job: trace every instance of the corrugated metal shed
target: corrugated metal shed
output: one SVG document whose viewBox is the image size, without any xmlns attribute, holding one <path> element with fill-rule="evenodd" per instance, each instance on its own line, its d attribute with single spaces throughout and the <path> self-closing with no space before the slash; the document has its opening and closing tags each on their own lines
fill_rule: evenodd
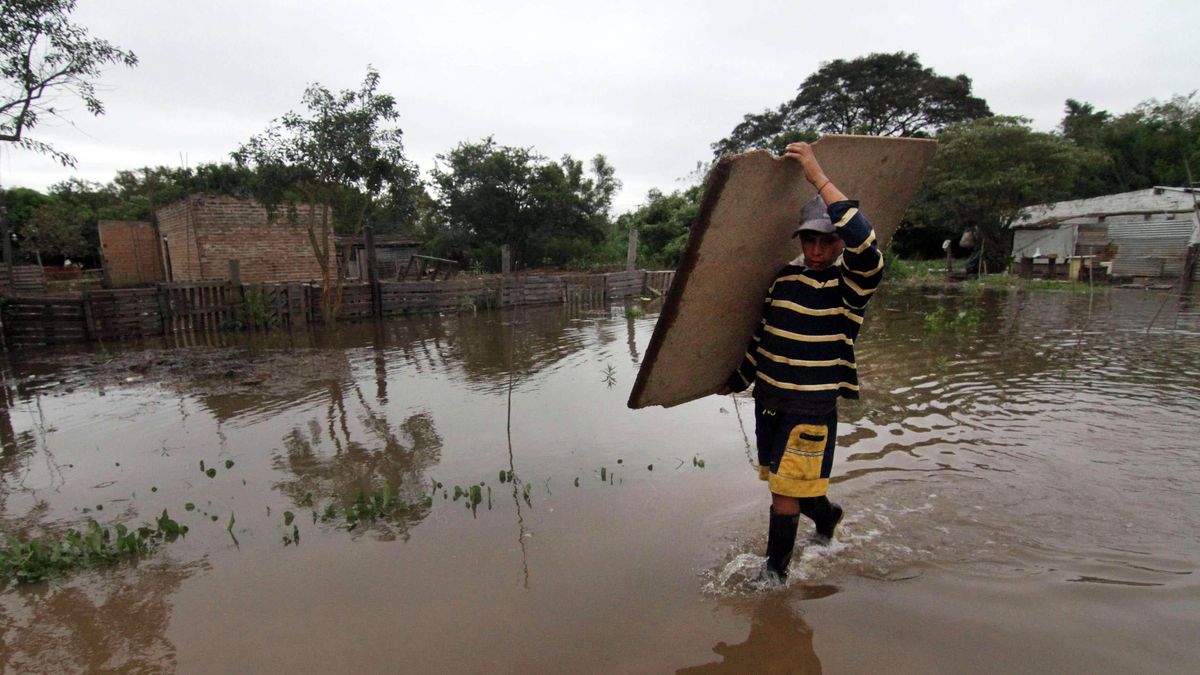
<svg viewBox="0 0 1200 675">
<path fill-rule="evenodd" d="M 1176 188 L 1153 188 L 1087 199 L 1039 205 L 1025 209 L 1014 224 L 1014 257 L 1056 253 L 1060 259 L 1075 256 L 1098 255 L 1103 261 L 1113 251 L 1110 273 L 1118 277 L 1178 277 L 1182 272 L 1189 241 L 1197 224 L 1194 208 L 1196 198 L 1192 193 Z"/>
<path fill-rule="evenodd" d="M 1193 229 L 1193 222 L 1190 217 L 1173 220 L 1163 219 L 1137 223 L 1113 223 L 1108 227 L 1109 237 L 1117 251 L 1112 264 L 1111 274 L 1115 276 L 1145 277 L 1176 276 L 1182 274 L 1187 245 Z"/>
</svg>

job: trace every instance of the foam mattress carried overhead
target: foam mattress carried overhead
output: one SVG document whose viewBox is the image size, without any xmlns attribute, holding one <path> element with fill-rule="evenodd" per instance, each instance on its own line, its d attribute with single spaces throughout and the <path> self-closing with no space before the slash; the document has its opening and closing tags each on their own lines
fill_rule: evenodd
<svg viewBox="0 0 1200 675">
<path fill-rule="evenodd" d="M 628 404 L 632 409 L 654 405 L 673 406 L 717 392 L 738 364 L 760 316 L 762 300 L 777 271 L 800 254 L 800 241 L 792 238 L 803 205 L 816 194 L 797 161 L 779 158 L 763 150 L 722 158 L 709 175 L 699 213 L 639 371 Z M 852 136 L 827 136 L 813 144 L 814 153 L 828 177 L 850 198 L 859 200 L 861 210 L 874 227 L 879 247 L 886 247 L 916 191 L 937 145 L 933 140 Z"/>
</svg>

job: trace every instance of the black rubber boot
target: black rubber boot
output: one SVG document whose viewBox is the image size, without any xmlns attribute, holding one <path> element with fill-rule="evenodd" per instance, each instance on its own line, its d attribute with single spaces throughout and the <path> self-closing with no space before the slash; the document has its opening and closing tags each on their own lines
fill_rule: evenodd
<svg viewBox="0 0 1200 675">
<path fill-rule="evenodd" d="M 821 521 L 818 521 L 816 532 L 814 539 L 815 543 L 824 546 L 828 546 L 833 541 L 837 528 L 844 516 L 844 510 L 837 503 L 830 503 L 826 500 L 829 505 Z"/>
<path fill-rule="evenodd" d="M 819 545 L 830 545 L 836 533 L 836 528 L 844 516 L 844 510 L 838 505 L 829 501 L 826 496 L 808 498 L 800 498 L 800 504 L 801 512 L 813 521 L 816 528 L 812 541 Z"/>
<path fill-rule="evenodd" d="M 763 575 L 767 581 L 778 582 L 781 586 L 787 580 L 789 566 L 795 543 L 799 520 L 799 515 L 781 515 L 774 513 L 773 508 L 770 516 L 767 549 L 767 559 Z"/>
</svg>

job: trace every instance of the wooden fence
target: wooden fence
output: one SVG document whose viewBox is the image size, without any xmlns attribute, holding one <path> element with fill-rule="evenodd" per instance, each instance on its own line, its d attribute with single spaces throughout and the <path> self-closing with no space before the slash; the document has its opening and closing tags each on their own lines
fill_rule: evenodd
<svg viewBox="0 0 1200 675">
<path fill-rule="evenodd" d="M 194 283 L 169 283 L 150 288 L 86 291 L 78 298 L 17 295 L 0 298 L 5 346 L 14 348 L 167 335 L 194 334 L 249 327 L 297 326 L 322 321 L 322 289 L 314 284 L 290 283 L 234 285 L 220 280 Z M 456 311 L 540 304 L 600 305 L 611 299 L 638 296 L 649 288 L 661 293 L 670 285 L 674 272 L 634 272 L 588 275 L 517 275 L 461 278 L 445 281 L 379 282 L 377 296 L 370 283 L 343 286 L 337 319 L 355 319 L 433 311 Z"/>
<path fill-rule="evenodd" d="M 79 299 L 43 297 L 9 297 L 3 299 L 3 320 L 6 346 L 14 348 L 43 345 L 54 345 L 88 340 L 83 303 Z"/>
<path fill-rule="evenodd" d="M 14 265 L 11 269 L 5 264 L 0 264 L 0 292 L 6 292 L 16 294 L 44 294 L 47 290 L 46 278 L 40 265 Z"/>
</svg>

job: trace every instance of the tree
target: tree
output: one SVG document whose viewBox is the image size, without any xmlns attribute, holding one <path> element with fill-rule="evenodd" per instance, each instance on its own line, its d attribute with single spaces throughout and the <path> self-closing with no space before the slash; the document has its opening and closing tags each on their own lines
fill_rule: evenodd
<svg viewBox="0 0 1200 675">
<path fill-rule="evenodd" d="M 401 128 L 388 125 L 399 118 L 393 96 L 378 93 L 379 73 L 370 67 L 359 90 L 344 90 L 337 95 L 316 82 L 308 87 L 301 99 L 308 113 L 290 112 L 275 121 L 263 134 L 253 137 L 231 155 L 239 166 L 253 166 L 257 173 L 252 192 L 265 206 L 273 219 L 282 205 L 291 224 L 299 225 L 300 205 L 308 206 L 303 225 L 322 274 L 322 304 L 326 320 L 331 320 L 339 306 L 344 270 L 334 264 L 331 251 L 335 220 L 345 232 L 360 232 L 387 195 L 394 209 L 401 209 L 417 181 L 416 168 L 404 157 Z"/>
<path fill-rule="evenodd" d="M 715 156 L 756 147 L 778 148 L 787 134 L 793 134 L 793 140 L 804 140 L 819 133 L 859 134 L 889 136 L 929 136 L 949 124 L 989 116 L 990 111 L 985 101 L 972 95 L 970 78 L 961 74 L 955 77 L 941 76 L 922 66 L 915 53 L 872 53 L 849 61 L 840 59 L 824 64 L 801 83 L 797 96 L 773 110 L 769 109 L 756 115 L 747 115 L 729 137 L 713 144 Z"/>
<path fill-rule="evenodd" d="M 31 249 L 39 266 L 43 261 L 43 255 L 55 258 L 74 258 L 78 263 L 88 253 L 89 247 L 83 229 L 80 225 L 70 204 L 56 200 L 52 200 L 41 206 L 35 211 L 31 222 L 25 231 L 26 243 L 22 248 Z"/>
<path fill-rule="evenodd" d="M 583 163 L 567 155 L 555 163 L 537 154 L 533 149 L 499 145 L 491 136 L 478 143 L 465 142 L 437 157 L 439 164 L 431 173 L 438 190 L 439 209 L 447 230 L 438 244 L 443 250 L 487 269 L 498 269 L 500 246 L 511 245 L 515 264 L 522 266 L 565 265 L 588 257 L 607 232 L 612 199 L 620 184 L 612 167 L 601 154 L 593 158 L 586 172 Z"/>
<path fill-rule="evenodd" d="M 69 16 L 75 7 L 75 0 L 5 0 L 0 6 L 0 75 L 5 83 L 0 99 L 0 140 L 15 143 L 18 147 L 49 155 L 65 166 L 75 166 L 74 157 L 26 135 L 46 117 L 65 117 L 66 110 L 57 103 L 62 95 L 79 97 L 91 115 L 103 115 L 104 108 L 95 90 L 95 83 L 105 65 L 135 66 L 138 58 L 131 51 L 123 50 L 104 40 L 90 37 L 86 29 L 71 22 Z"/>
<path fill-rule="evenodd" d="M 1065 103 L 1064 116 L 1059 128 L 1063 136 L 1081 146 L 1094 146 L 1100 143 L 1100 135 L 1104 128 L 1111 120 L 1111 115 L 1105 111 L 1096 111 L 1092 104 L 1071 99 L 1067 99 Z"/>
<path fill-rule="evenodd" d="M 1158 185 L 1188 185 L 1200 171 L 1200 104 L 1193 94 L 1177 95 L 1165 101 L 1151 99 L 1140 104 L 1132 111 L 1115 117 L 1106 111 L 1096 111 L 1091 104 L 1068 99 L 1060 129 L 1063 136 L 1077 145 L 1103 154 L 1106 159 L 1084 171 L 1073 193 L 1074 197 L 1084 197 L 1143 189 Z"/>
<path fill-rule="evenodd" d="M 1166 101 L 1150 100 L 1142 103 L 1129 113 L 1120 116 L 1104 127 L 1099 134 L 1101 147 L 1112 157 L 1113 191 L 1137 190 L 1159 185 L 1187 186 L 1200 175 L 1200 104 L 1194 92 L 1186 96 L 1177 95 Z"/>
<path fill-rule="evenodd" d="M 742 122 L 731 132 L 730 136 L 712 144 L 715 159 L 730 154 L 742 153 L 758 148 L 766 149 L 781 155 L 789 143 L 800 141 L 813 142 L 821 136 L 817 131 L 809 127 L 795 128 L 790 127 L 788 104 L 784 104 L 773 110 L 767 109 L 760 113 L 745 115 Z"/>
<path fill-rule="evenodd" d="M 1059 127 L 1061 135 L 1078 146 L 1097 152 L 1102 158 L 1082 169 L 1071 192 L 1071 196 L 1077 198 L 1090 197 L 1119 191 L 1112 155 L 1104 148 L 1103 138 L 1112 120 L 1111 115 L 1105 111 L 1096 111 L 1092 104 L 1067 98 L 1064 109 L 1065 115 Z"/>
<path fill-rule="evenodd" d="M 77 261 L 98 261 L 97 219 L 111 217 L 113 202 L 111 194 L 98 184 L 73 179 L 54 185 L 46 195 L 24 187 L 5 190 L 2 196 L 7 207 L 8 222 L 18 251 L 16 257 L 41 264 L 44 258 L 70 258 Z"/>
<path fill-rule="evenodd" d="M 635 226 L 638 230 L 639 257 L 653 265 L 669 268 L 676 267 L 690 234 L 690 230 L 698 214 L 702 186 L 698 185 L 666 195 L 656 189 L 649 190 L 646 202 L 634 211 L 623 215 L 618 220 L 618 229 L 625 233 Z"/>
<path fill-rule="evenodd" d="M 1025 118 L 998 116 L 951 125 L 938 134 L 939 148 L 925 177 L 924 185 L 908 215 L 914 226 L 898 234 L 896 245 L 913 249 L 914 239 L 931 243 L 947 238 L 956 239 L 965 228 L 974 227 L 979 230 L 988 270 L 1005 269 L 1010 249 L 1008 228 L 1023 207 L 1070 197 L 1078 175 L 1086 167 L 1102 159 L 1098 153 L 1081 148 L 1058 135 L 1032 131 Z"/>
</svg>

